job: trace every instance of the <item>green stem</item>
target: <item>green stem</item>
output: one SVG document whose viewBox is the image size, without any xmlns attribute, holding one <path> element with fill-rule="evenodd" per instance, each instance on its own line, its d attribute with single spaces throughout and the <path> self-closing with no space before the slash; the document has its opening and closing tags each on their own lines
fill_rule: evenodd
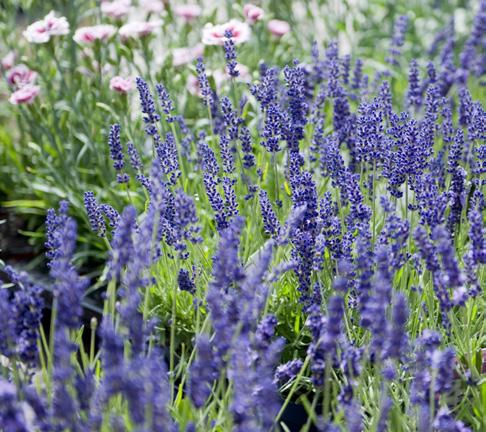
<svg viewBox="0 0 486 432">
<path fill-rule="evenodd" d="M 90 346 L 89 359 L 90 365 L 92 365 L 93 367 L 95 355 L 95 347 L 96 331 L 98 323 L 97 322 L 97 318 L 93 317 L 90 324 L 91 328 Z"/>
</svg>

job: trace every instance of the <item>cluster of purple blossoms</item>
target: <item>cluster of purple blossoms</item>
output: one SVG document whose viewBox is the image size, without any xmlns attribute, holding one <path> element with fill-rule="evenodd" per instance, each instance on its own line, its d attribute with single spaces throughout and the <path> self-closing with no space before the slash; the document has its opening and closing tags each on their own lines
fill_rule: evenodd
<svg viewBox="0 0 486 432">
<path fill-rule="evenodd" d="M 306 117 L 308 106 L 305 96 L 305 81 L 303 68 L 299 65 L 297 60 L 294 60 L 294 67 L 286 66 L 283 71 L 285 81 L 287 88 L 288 106 L 290 122 L 288 130 L 285 134 L 288 147 L 291 152 L 299 152 L 299 142 L 304 136 L 304 128 L 307 122 Z"/>
<path fill-rule="evenodd" d="M 226 30 L 224 35 L 225 37 L 224 46 L 226 62 L 228 75 L 234 79 L 240 75 L 237 69 L 236 55 L 235 44 L 233 40 L 233 34 L 231 30 Z"/>
<path fill-rule="evenodd" d="M 261 82 L 258 84 L 250 86 L 250 91 L 260 104 L 260 107 L 263 112 L 267 111 L 271 105 L 277 103 L 278 81 L 278 76 L 279 70 L 276 68 L 267 68 L 262 75 Z"/>
<path fill-rule="evenodd" d="M 214 98 L 214 94 L 209 83 L 206 73 L 206 69 L 202 58 L 201 56 L 198 60 L 196 69 L 197 73 L 198 81 L 201 94 L 206 105 L 210 107 L 213 105 Z"/>
<path fill-rule="evenodd" d="M 144 114 L 143 118 L 145 125 L 145 130 L 147 134 L 153 138 L 155 145 L 160 141 L 160 137 L 156 125 L 160 119 L 160 117 L 157 113 L 154 100 L 151 94 L 147 83 L 141 78 L 137 76 L 136 83 L 139 94 L 140 102 L 143 115 Z"/>
<path fill-rule="evenodd" d="M 170 123 L 174 122 L 174 116 L 170 113 L 174 110 L 174 106 L 167 89 L 161 82 L 155 86 L 159 99 L 160 104 L 164 113 L 166 117 L 167 122 Z"/>
<path fill-rule="evenodd" d="M 155 148 L 156 153 L 162 169 L 164 175 L 169 183 L 172 185 L 176 184 L 177 180 L 181 176 L 176 144 L 174 135 L 170 132 L 168 132 L 165 139 L 158 145 Z"/>
<path fill-rule="evenodd" d="M 110 151 L 110 156 L 113 162 L 113 166 L 117 173 L 117 183 L 126 183 L 130 180 L 127 174 L 122 172 L 124 165 L 124 157 L 123 150 L 120 139 L 120 124 L 113 124 L 110 129 L 109 140 L 108 140 Z"/>
<path fill-rule="evenodd" d="M 264 129 L 262 133 L 262 137 L 263 139 L 262 144 L 266 149 L 270 153 L 274 153 L 280 151 L 279 143 L 281 139 L 282 141 L 283 117 L 282 112 L 277 104 L 271 104 L 268 108 L 266 115 L 266 119 Z"/>
<path fill-rule="evenodd" d="M 19 272 L 10 266 L 6 266 L 4 270 L 10 281 L 16 286 L 16 291 L 11 297 L 6 289 L 0 291 L 1 326 L 0 335 L 0 353 L 6 357 L 17 356 L 23 362 L 29 365 L 38 363 L 37 345 L 39 336 L 38 330 L 43 314 L 43 309 L 45 305 L 42 295 L 44 288 L 31 281 L 29 276 L 24 272 Z"/>
</svg>

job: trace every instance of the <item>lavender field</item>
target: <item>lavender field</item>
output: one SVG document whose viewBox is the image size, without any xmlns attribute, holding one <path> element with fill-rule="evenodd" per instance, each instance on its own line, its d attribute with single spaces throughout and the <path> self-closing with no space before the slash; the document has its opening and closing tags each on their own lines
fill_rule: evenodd
<svg viewBox="0 0 486 432">
<path fill-rule="evenodd" d="M 5 0 L 0 7 L 0 431 L 255 432 L 339 431 L 442 432 L 486 431 L 486 109 L 486 0 L 399 0 L 228 1 L 112 0 Z"/>
</svg>

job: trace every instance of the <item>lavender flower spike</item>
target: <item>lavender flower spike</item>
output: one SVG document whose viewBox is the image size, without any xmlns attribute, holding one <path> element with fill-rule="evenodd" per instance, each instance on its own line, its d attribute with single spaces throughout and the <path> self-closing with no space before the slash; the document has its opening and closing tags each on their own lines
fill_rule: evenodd
<svg viewBox="0 0 486 432">
<path fill-rule="evenodd" d="M 227 67 L 227 71 L 230 77 L 235 78 L 239 76 L 239 72 L 236 67 L 237 67 L 236 56 L 235 44 L 232 38 L 233 35 L 231 30 L 226 30 L 224 35 L 225 37 L 224 45 L 225 55 Z"/>
</svg>

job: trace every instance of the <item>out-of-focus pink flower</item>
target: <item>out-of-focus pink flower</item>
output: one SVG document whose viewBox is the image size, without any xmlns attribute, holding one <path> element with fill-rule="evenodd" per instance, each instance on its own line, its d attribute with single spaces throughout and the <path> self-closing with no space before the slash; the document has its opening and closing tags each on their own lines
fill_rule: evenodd
<svg viewBox="0 0 486 432">
<path fill-rule="evenodd" d="M 189 75 L 186 84 L 186 88 L 190 94 L 191 94 L 195 96 L 202 97 L 202 95 L 198 79 L 197 77 L 193 75 Z"/>
<path fill-rule="evenodd" d="M 176 48 L 172 50 L 173 60 L 173 66 L 179 66 L 190 63 L 197 58 L 203 55 L 204 49 L 202 44 L 198 44 L 194 47 L 180 48 Z"/>
<path fill-rule="evenodd" d="M 103 41 L 108 39 L 114 35 L 116 31 L 116 27 L 106 24 L 98 25 L 78 28 L 75 33 L 73 37 L 74 41 L 80 44 L 91 44 L 98 40 Z"/>
<path fill-rule="evenodd" d="M 135 21 L 137 22 L 132 22 L 124 25 L 118 30 L 122 40 L 127 40 L 131 38 L 138 38 L 147 36 L 153 33 L 156 28 L 160 26 L 160 22 L 143 22 Z"/>
<path fill-rule="evenodd" d="M 115 1 L 101 3 L 101 10 L 103 14 L 109 17 L 116 19 L 120 19 L 128 15 L 130 10 L 131 0 L 113 0 Z"/>
<path fill-rule="evenodd" d="M 218 69 L 211 73 L 214 78 L 215 84 L 218 89 L 226 82 L 230 81 L 232 78 L 228 73 L 226 69 L 222 70 Z M 236 79 L 238 81 L 247 82 L 250 80 L 251 76 L 249 68 L 243 64 L 237 63 L 236 70 L 240 73 Z"/>
<path fill-rule="evenodd" d="M 233 36 L 232 39 L 236 45 L 237 44 L 247 41 L 250 37 L 251 31 L 249 25 L 246 23 L 233 19 L 227 23 L 218 25 L 214 25 L 210 23 L 206 24 L 203 30 L 202 41 L 205 45 L 223 45 L 225 40 L 225 32 L 230 30 Z"/>
<path fill-rule="evenodd" d="M 153 13 L 157 14 L 161 13 L 164 9 L 164 5 L 162 1 L 160 0 L 142 0 L 139 2 L 140 6 L 145 12 L 149 13 Z"/>
<path fill-rule="evenodd" d="M 281 37 L 286 34 L 290 31 L 290 26 L 288 22 L 280 20 L 270 20 L 268 23 L 268 30 L 274 35 L 278 37 Z"/>
<path fill-rule="evenodd" d="M 44 19 L 46 26 L 48 32 L 50 36 L 59 35 L 68 35 L 70 28 L 66 18 L 64 17 L 56 17 L 54 11 L 51 11 Z"/>
<path fill-rule="evenodd" d="M 69 24 L 65 17 L 56 17 L 54 11 L 52 11 L 42 19 L 35 22 L 28 26 L 23 33 L 24 37 L 31 43 L 45 43 L 49 41 L 52 36 L 67 35 L 69 32 Z"/>
<path fill-rule="evenodd" d="M 175 15 L 182 18 L 187 22 L 191 21 L 199 17 L 200 16 L 202 11 L 200 6 L 192 4 L 185 4 L 183 5 L 176 6 L 175 5 L 174 10 Z"/>
<path fill-rule="evenodd" d="M 40 87 L 32 84 L 27 84 L 17 90 L 10 96 L 9 101 L 10 103 L 15 105 L 24 104 L 29 104 L 33 102 L 36 97 L 40 94 Z"/>
<path fill-rule="evenodd" d="M 133 82 L 129 79 L 124 78 L 120 76 L 114 76 L 110 81 L 110 89 L 111 89 L 119 93 L 125 94 L 130 90 L 133 88 Z"/>
<path fill-rule="evenodd" d="M 245 4 L 243 8 L 243 12 L 246 19 L 248 23 L 252 24 L 263 19 L 264 15 L 264 10 L 261 8 L 252 4 Z"/>
<path fill-rule="evenodd" d="M 23 33 L 24 37 L 30 42 L 39 44 L 48 42 L 50 40 L 50 36 L 47 30 L 43 20 L 32 23 L 27 28 Z"/>
<path fill-rule="evenodd" d="M 236 68 L 236 69 L 239 73 L 239 77 L 238 75 L 237 80 L 239 79 L 243 81 L 247 81 L 251 79 L 250 69 L 246 66 L 240 63 L 237 63 Z"/>
<path fill-rule="evenodd" d="M 7 81 L 12 87 L 19 88 L 29 84 L 33 84 L 37 77 L 37 72 L 30 70 L 27 66 L 23 64 L 19 64 L 9 70 L 7 74 Z"/>
<path fill-rule="evenodd" d="M 2 68 L 5 70 L 9 70 L 10 69 L 14 66 L 16 57 L 16 55 L 14 51 L 10 51 L 5 55 L 1 61 Z"/>
</svg>

